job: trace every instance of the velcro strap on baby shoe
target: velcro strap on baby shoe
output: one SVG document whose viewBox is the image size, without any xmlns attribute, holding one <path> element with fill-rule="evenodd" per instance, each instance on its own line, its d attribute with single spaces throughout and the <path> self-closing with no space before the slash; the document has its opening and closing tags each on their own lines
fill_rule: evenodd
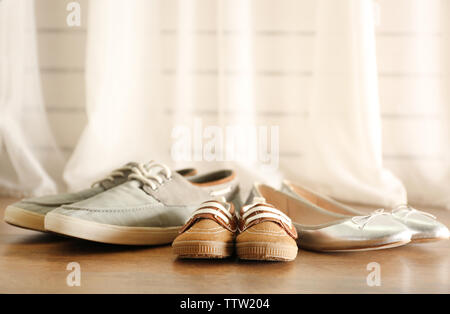
<svg viewBox="0 0 450 314">
<path fill-rule="evenodd" d="M 180 231 L 180 233 L 184 232 L 191 227 L 194 223 L 200 219 L 209 219 L 213 220 L 228 230 L 232 232 L 236 231 L 237 224 L 236 219 L 234 213 L 234 207 L 232 203 L 221 202 L 213 200 L 202 203 L 202 204 L 194 211 L 189 219 Z M 229 209 L 226 208 L 229 207 Z"/>
<path fill-rule="evenodd" d="M 256 203 L 247 205 L 242 208 L 239 214 L 239 220 L 238 224 L 239 232 L 242 232 L 251 227 L 262 222 L 266 221 L 270 221 L 275 223 L 281 226 L 293 239 L 297 239 L 298 235 L 295 227 L 292 222 L 290 218 L 282 212 L 273 206 L 269 204 L 263 203 Z"/>
</svg>

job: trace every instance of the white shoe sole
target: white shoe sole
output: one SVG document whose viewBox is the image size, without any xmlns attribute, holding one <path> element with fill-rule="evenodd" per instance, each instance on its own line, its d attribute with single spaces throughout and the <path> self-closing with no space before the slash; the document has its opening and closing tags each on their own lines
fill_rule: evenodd
<svg viewBox="0 0 450 314">
<path fill-rule="evenodd" d="M 12 206 L 8 206 L 5 211 L 4 216 L 4 220 L 5 222 L 14 226 L 32 230 L 45 232 L 44 223 L 45 215 L 37 213 L 32 212 L 18 207 Z"/>
<path fill-rule="evenodd" d="M 171 243 L 179 233 L 179 229 L 183 226 L 175 227 L 130 227 L 104 224 L 67 216 L 56 213 L 48 213 L 45 219 L 45 229 L 49 231 L 64 235 L 92 241 L 111 244 L 128 245 L 159 245 Z"/>
<path fill-rule="evenodd" d="M 274 245 L 273 243 L 261 242 L 242 242 L 236 244 L 236 248 L 237 254 L 240 259 L 247 260 L 274 261 L 293 261 L 296 257 L 298 253 L 298 249 L 297 246 L 286 246 Z"/>
</svg>

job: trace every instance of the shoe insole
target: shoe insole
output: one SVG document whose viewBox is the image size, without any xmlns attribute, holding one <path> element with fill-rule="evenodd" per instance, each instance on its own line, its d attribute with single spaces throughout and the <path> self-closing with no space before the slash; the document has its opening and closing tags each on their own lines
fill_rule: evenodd
<svg viewBox="0 0 450 314">
<path fill-rule="evenodd" d="M 303 225 L 315 225 L 326 224 L 343 218 L 345 217 L 339 217 L 339 214 L 328 213 L 317 210 L 308 205 L 301 202 L 296 199 L 274 189 L 264 185 L 259 187 L 260 192 L 267 202 L 283 212 L 290 217 L 292 221 Z"/>
</svg>

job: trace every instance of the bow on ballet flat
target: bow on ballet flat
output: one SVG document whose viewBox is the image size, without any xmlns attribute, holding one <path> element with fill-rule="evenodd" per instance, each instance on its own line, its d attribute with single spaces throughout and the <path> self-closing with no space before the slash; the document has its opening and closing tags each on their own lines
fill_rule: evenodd
<svg viewBox="0 0 450 314">
<path fill-rule="evenodd" d="M 383 211 L 385 210 L 381 208 L 374 211 L 368 215 L 364 216 L 356 216 L 351 219 L 353 223 L 359 225 L 359 228 L 362 229 L 372 220 L 376 217 L 384 215 L 390 215 L 390 213 Z"/>
</svg>

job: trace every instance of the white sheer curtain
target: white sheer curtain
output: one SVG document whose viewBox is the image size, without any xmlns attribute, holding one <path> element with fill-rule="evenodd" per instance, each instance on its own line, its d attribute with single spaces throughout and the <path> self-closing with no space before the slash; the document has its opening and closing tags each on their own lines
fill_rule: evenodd
<svg viewBox="0 0 450 314">
<path fill-rule="evenodd" d="M 315 58 L 312 99 L 309 108 L 309 148 L 306 152 L 305 178 L 325 191 L 347 201 L 367 202 L 375 204 L 382 200 L 384 205 L 393 205 L 406 202 L 406 191 L 399 179 L 383 167 L 381 136 L 381 114 L 379 98 L 375 43 L 374 2 L 357 0 L 343 1 L 325 1 L 318 1 L 318 9 Z"/>
<path fill-rule="evenodd" d="M 61 183 L 60 178 L 63 166 L 62 159 L 49 129 L 40 89 L 39 67 L 37 63 L 36 34 L 34 22 L 34 10 L 33 1 L 25 0 L 2 0 L 0 4 L 0 193 L 17 195 L 30 194 L 41 194 L 56 193 L 57 183 Z"/>
<path fill-rule="evenodd" d="M 88 51 L 86 57 L 86 86 L 88 123 L 71 158 L 66 167 L 64 178 L 71 189 L 78 189 L 83 187 L 101 174 L 132 160 L 145 160 L 150 159 L 167 160 L 169 134 L 164 126 L 168 123 L 163 108 L 160 104 L 159 78 L 160 65 L 158 3 L 154 1 L 89 1 L 89 28 L 87 40 Z"/>
<path fill-rule="evenodd" d="M 373 0 L 262 1 L 240 0 L 195 1 L 191 0 L 166 1 L 148 0 L 99 0 L 89 2 L 89 18 L 86 63 L 87 115 L 88 123 L 64 171 L 64 180 L 72 190 L 84 187 L 110 169 L 130 160 L 158 159 L 175 167 L 189 165 L 204 169 L 228 166 L 235 167 L 244 183 L 244 195 L 254 180 L 261 180 L 276 186 L 283 177 L 304 183 L 345 201 L 391 206 L 406 201 L 450 208 L 450 165 L 449 24 L 450 10 L 448 1 L 404 0 L 401 4 L 409 9 L 400 13 L 392 11 L 382 12 L 406 19 L 407 28 L 392 32 L 376 31 Z M 23 166 L 23 151 L 13 157 L 10 150 L 2 149 L 1 162 L 1 186 L 10 185 L 19 172 L 26 178 L 34 176 L 35 180 L 18 182 L 16 186 L 35 193 L 54 190 L 54 183 L 44 165 L 45 158 L 25 168 L 7 168 L 5 158 Z M 282 22 L 286 13 L 298 15 L 294 27 L 312 22 L 313 28 L 289 30 L 290 24 Z M 213 139 L 224 142 L 219 149 L 205 157 Z M 10 89 L 1 84 L 0 91 L 2 111 Z M 226 131 L 229 126 L 240 126 L 237 136 L 230 136 Z M 391 40 L 397 40 L 396 49 L 386 50 Z M 7 24 L 2 17 L 1 28 L 15 24 L 12 18 Z M 3 127 L 0 131 L 5 147 L 7 133 Z M 281 5 L 291 10 L 280 12 Z M 2 80 L 7 72 L 2 65 Z M 3 56 L 5 49 L 3 43 L 0 50 Z M 378 0 L 382 8 L 386 0 Z M 2 33 L 1 43 L 8 37 Z M 279 168 L 267 167 L 271 162 Z M 284 25 L 282 30 L 273 25 Z M 297 9 L 308 8 L 306 12 Z"/>
<path fill-rule="evenodd" d="M 198 30 L 195 17 L 196 11 L 200 10 L 195 1 L 187 0 L 178 2 L 176 30 L 162 28 L 159 13 L 164 2 L 143 0 L 129 1 L 105 1 L 90 2 L 87 62 L 87 105 L 89 121 L 77 147 L 66 168 L 64 176 L 71 189 L 78 189 L 118 164 L 131 160 L 158 159 L 175 166 L 197 162 L 195 166 L 205 170 L 220 167 L 231 166 L 228 161 L 241 172 L 244 181 L 248 187 L 252 179 L 271 177 L 275 172 L 259 175 L 255 166 L 255 137 L 250 127 L 254 127 L 254 119 L 252 73 L 251 1 L 218 1 L 213 13 L 216 20 L 211 38 L 215 43 L 217 49 L 205 51 L 196 50 L 201 44 L 196 36 Z M 218 131 L 224 136 L 226 126 L 248 128 L 248 133 L 235 136 L 236 141 L 219 146 L 215 156 L 205 164 L 203 143 L 198 144 L 205 137 L 213 135 L 202 129 L 209 126 L 210 132 Z M 199 81 L 206 79 L 213 85 L 211 90 L 198 90 Z M 163 40 L 175 41 L 171 51 L 161 51 Z M 214 94 L 212 103 L 201 101 L 202 93 Z M 181 151 L 176 148 L 177 139 L 189 146 Z M 161 33 L 170 33 L 170 38 L 164 37 Z M 235 153 L 230 157 L 225 156 L 230 152 Z"/>
</svg>

